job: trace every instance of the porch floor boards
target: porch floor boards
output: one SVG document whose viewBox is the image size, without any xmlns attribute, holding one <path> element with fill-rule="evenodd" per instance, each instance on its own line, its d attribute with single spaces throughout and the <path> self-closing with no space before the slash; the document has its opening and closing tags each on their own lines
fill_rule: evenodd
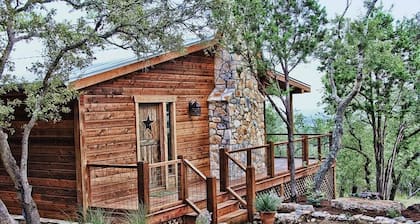
<svg viewBox="0 0 420 224">
<path fill-rule="evenodd" d="M 105 200 L 100 202 L 96 202 L 91 206 L 95 207 L 116 210 L 134 210 L 138 209 L 138 199 L 137 194 L 132 194 L 117 199 L 113 199 Z M 180 202 L 178 199 L 178 191 L 161 191 L 159 192 L 151 192 L 150 202 L 150 206 L 151 211 L 159 210 L 159 208 L 170 203 L 174 203 Z M 189 183 L 188 188 L 188 198 L 192 201 L 198 201 L 202 200 L 206 198 L 206 183 L 203 181 L 193 183 Z M 275 158 L 275 172 L 276 174 L 287 171 L 287 158 Z M 230 186 L 239 185 L 245 183 L 245 178 L 238 178 L 240 179 L 230 180 Z M 296 169 L 302 167 L 302 159 L 296 157 L 295 162 Z M 265 173 L 257 174 L 257 179 L 265 178 Z M 313 164 L 319 161 L 315 159 L 310 159 L 308 164 Z M 217 182 L 217 192 L 220 192 L 219 179 Z"/>
</svg>

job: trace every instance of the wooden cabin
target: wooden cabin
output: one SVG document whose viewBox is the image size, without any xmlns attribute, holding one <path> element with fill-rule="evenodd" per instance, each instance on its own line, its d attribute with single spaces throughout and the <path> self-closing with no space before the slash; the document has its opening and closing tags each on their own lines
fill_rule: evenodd
<svg viewBox="0 0 420 224">
<path fill-rule="evenodd" d="M 80 97 L 71 105 L 72 113 L 64 115 L 63 120 L 55 124 L 40 122 L 33 129 L 30 141 L 29 174 L 35 199 L 42 217 L 68 219 L 75 216 L 76 211 L 92 207 L 121 211 L 138 209 L 139 201 L 145 204 L 152 223 L 173 222 L 185 222 L 190 213 L 205 208 L 211 211 L 215 222 L 224 216 L 226 221 L 236 217 L 250 218 L 256 194 L 270 189 L 288 198 L 288 170 L 289 155 L 282 158 L 278 152 L 286 152 L 287 142 L 267 143 L 266 138 L 264 114 L 264 98 L 258 90 L 256 80 L 247 71 L 239 71 L 240 59 L 216 48 L 216 41 L 203 41 L 190 44 L 182 51 L 171 52 L 116 64 L 87 73 L 70 83 L 70 87 L 80 91 Z M 297 175 L 303 186 L 319 166 L 323 151 L 328 149 L 329 135 L 307 135 L 296 138 L 296 144 L 300 144 L 302 154 L 297 160 L 298 168 Z M 22 213 L 13 186 L 4 170 L 0 165 L 0 197 L 14 215 Z M 9 138 L 14 155 L 19 156 L 20 127 L 26 119 L 23 112 L 18 114 L 13 125 L 17 132 Z M 292 79 L 293 93 L 299 94 L 311 91 L 309 85 Z M 334 175 L 333 170 L 326 181 L 325 188 L 331 198 L 334 193 Z M 251 192 L 245 189 L 245 184 L 253 186 Z M 240 209 L 239 203 L 247 206 L 248 210 Z M 304 194 L 304 188 L 300 187 L 299 191 Z"/>
</svg>

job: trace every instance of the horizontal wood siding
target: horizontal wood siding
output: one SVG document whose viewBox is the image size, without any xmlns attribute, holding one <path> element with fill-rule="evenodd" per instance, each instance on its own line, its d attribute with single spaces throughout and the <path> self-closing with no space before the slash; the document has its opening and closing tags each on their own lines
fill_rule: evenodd
<svg viewBox="0 0 420 224">
<path fill-rule="evenodd" d="M 36 201 L 41 217 L 69 219 L 74 216 L 77 209 L 76 171 L 75 158 L 74 135 L 74 126 L 73 113 L 69 114 L 64 114 L 62 122 L 54 123 L 38 122 L 32 130 L 29 141 L 29 157 L 28 166 L 29 180 L 33 187 L 33 196 Z M 5 203 L 12 214 L 22 214 L 22 209 L 17 199 L 17 195 L 13 185 L 4 168 L 2 163 L 0 163 L 0 197 Z M 22 127 L 27 121 L 27 116 L 22 109 L 18 109 L 16 113 L 16 120 L 12 125 L 16 132 L 8 138 L 14 156 L 20 162 L 21 149 Z"/>
<path fill-rule="evenodd" d="M 123 164 L 135 164 L 136 160 L 136 122 L 135 105 L 133 96 L 146 95 L 176 95 L 176 127 L 177 155 L 183 155 L 206 174 L 210 174 L 209 155 L 208 120 L 207 97 L 214 88 L 214 57 L 206 55 L 202 52 L 198 52 L 160 64 L 146 70 L 136 72 L 83 89 L 80 101 L 81 150 L 86 159 L 85 164 L 94 163 Z M 191 100 L 197 100 L 202 106 L 202 116 L 191 118 L 188 113 L 188 105 Z M 113 187 L 105 188 L 101 186 L 94 186 L 92 182 L 92 189 L 102 189 L 106 191 L 112 191 Z M 112 192 L 94 192 L 92 196 L 107 195 Z M 90 200 L 97 201 L 102 201 L 98 198 Z M 119 182 L 117 188 L 121 188 Z"/>
</svg>

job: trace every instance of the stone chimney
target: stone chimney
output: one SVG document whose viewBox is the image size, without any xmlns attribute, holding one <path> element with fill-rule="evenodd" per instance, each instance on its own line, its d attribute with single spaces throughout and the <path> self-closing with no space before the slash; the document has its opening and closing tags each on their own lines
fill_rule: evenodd
<svg viewBox="0 0 420 224">
<path fill-rule="evenodd" d="M 210 169 L 212 175 L 219 177 L 219 152 L 220 148 L 226 148 L 229 150 L 261 145 L 265 144 L 264 104 L 264 98 L 258 89 L 258 85 L 256 80 L 242 63 L 239 56 L 233 55 L 220 49 L 216 54 L 215 59 L 215 88 L 208 98 L 209 120 L 210 158 Z M 253 160 L 256 167 L 257 173 L 265 169 L 265 153 L 261 149 L 259 153 L 253 153 Z M 238 159 L 246 161 L 243 155 Z"/>
</svg>

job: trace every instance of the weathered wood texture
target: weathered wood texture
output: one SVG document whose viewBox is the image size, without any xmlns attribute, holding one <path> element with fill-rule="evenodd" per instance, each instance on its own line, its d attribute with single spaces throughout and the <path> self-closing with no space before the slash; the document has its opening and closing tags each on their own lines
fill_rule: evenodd
<svg viewBox="0 0 420 224">
<path fill-rule="evenodd" d="M 136 144 L 136 106 L 133 96 L 155 95 L 169 95 L 176 96 L 176 129 L 177 155 L 183 155 L 189 160 L 200 170 L 207 175 L 210 173 L 209 154 L 208 121 L 207 97 L 214 88 L 214 57 L 206 55 L 202 51 L 156 65 L 146 70 L 138 71 L 82 89 L 82 94 L 80 98 L 80 111 L 81 151 L 86 161 L 82 166 L 86 170 L 86 164 L 93 163 L 124 164 L 133 164 L 137 163 Z M 202 106 L 201 117 L 190 117 L 188 113 L 188 103 L 192 100 L 197 100 Z"/>
<path fill-rule="evenodd" d="M 39 122 L 33 129 L 29 139 L 29 155 L 28 168 L 29 180 L 33 187 L 33 197 L 36 202 L 41 216 L 51 218 L 63 218 L 67 219 L 73 216 L 77 210 L 76 168 L 75 161 L 74 130 L 73 113 L 63 114 L 63 121 L 56 123 Z M 5 170 L 2 163 L 0 163 L 0 197 L 7 206 L 9 210 L 12 214 L 22 214 L 22 209 L 18 201 L 14 187 Z M 15 114 L 16 120 L 12 125 L 16 132 L 8 138 L 14 156 L 20 162 L 22 130 L 22 126 L 27 122 L 28 118 L 22 108 L 18 108 Z"/>
</svg>

